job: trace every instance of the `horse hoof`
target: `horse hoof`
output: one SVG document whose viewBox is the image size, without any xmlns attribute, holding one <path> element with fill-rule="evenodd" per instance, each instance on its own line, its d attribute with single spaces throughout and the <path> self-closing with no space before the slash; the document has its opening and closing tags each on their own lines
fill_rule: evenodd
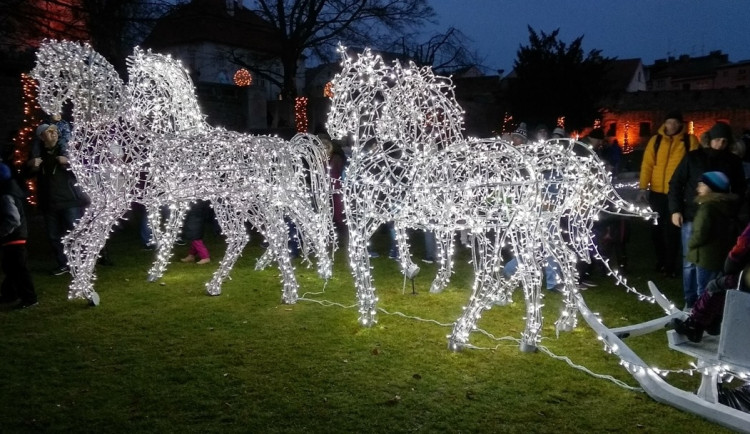
<svg viewBox="0 0 750 434">
<path fill-rule="evenodd" d="M 464 348 L 464 344 L 454 340 L 449 340 L 448 345 L 448 349 L 452 352 L 459 352 L 463 350 Z"/>
<path fill-rule="evenodd" d="M 91 296 L 89 299 L 89 306 L 98 306 L 100 303 L 100 298 L 97 292 L 92 292 Z"/>
</svg>

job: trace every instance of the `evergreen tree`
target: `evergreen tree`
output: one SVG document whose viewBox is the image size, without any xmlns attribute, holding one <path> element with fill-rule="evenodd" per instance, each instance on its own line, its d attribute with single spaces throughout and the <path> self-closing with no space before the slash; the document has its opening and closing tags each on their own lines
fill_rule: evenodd
<svg viewBox="0 0 750 434">
<path fill-rule="evenodd" d="M 600 115 L 600 102 L 608 89 L 607 72 L 613 59 L 601 56 L 601 50 L 592 50 L 585 54 L 582 47 L 583 36 L 578 37 L 569 45 L 558 39 L 559 28 L 549 34 L 534 31 L 529 25 L 529 45 L 520 47 L 514 65 L 515 77 L 511 80 L 508 96 L 514 118 L 527 122 L 530 126 L 542 123 L 554 125 L 557 118 L 565 115 L 566 129 L 577 130 L 591 126 Z"/>
</svg>

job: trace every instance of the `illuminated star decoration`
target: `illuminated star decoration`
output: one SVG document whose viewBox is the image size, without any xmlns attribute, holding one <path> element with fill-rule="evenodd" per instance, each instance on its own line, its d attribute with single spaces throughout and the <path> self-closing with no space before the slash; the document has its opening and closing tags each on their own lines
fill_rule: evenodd
<svg viewBox="0 0 750 434">
<path fill-rule="evenodd" d="M 132 80 L 125 86 L 109 63 L 88 45 L 64 41 L 45 41 L 37 52 L 37 64 L 31 74 L 39 83 L 39 104 L 46 111 L 55 114 L 66 101 L 72 101 L 75 130 L 68 147 L 71 168 L 82 187 L 91 197 L 91 204 L 80 221 L 63 241 L 73 277 L 68 298 L 84 298 L 97 305 L 100 299 L 93 287 L 95 262 L 113 226 L 127 211 L 132 201 L 142 203 L 148 211 L 158 247 L 155 264 L 148 276 L 153 280 L 160 277 L 165 268 L 185 214 L 191 202 L 201 199 L 210 201 L 228 244 L 226 254 L 207 286 L 207 293 L 217 295 L 248 239 L 245 222 L 253 224 L 269 241 L 267 256 L 278 262 L 283 285 L 282 300 L 288 303 L 296 302 L 298 288 L 287 246 L 287 220 L 297 223 L 303 260 L 309 263 L 308 255 L 317 254 L 319 275 L 327 279 L 331 273 L 331 246 L 334 240 L 332 217 L 328 205 L 330 196 L 325 149 L 315 136 L 297 135 L 290 141 L 268 136 L 255 136 L 208 127 L 198 107 L 193 85 L 187 73 L 175 59 L 136 49 L 127 64 Z M 160 230 L 160 209 L 168 209 L 170 214 L 164 230 Z"/>
<path fill-rule="evenodd" d="M 475 278 L 471 299 L 449 337 L 450 347 L 458 349 L 465 345 L 482 312 L 493 305 L 507 303 L 515 283 L 522 283 L 527 308 L 526 325 L 521 341 L 522 350 L 533 351 L 540 339 L 542 295 L 540 265 L 553 258 L 558 263 L 566 288 L 566 306 L 557 322 L 559 330 L 567 330 L 575 326 L 576 256 L 588 257 L 588 248 L 593 242 L 592 226 L 599 213 L 607 208 L 618 214 L 651 218 L 651 213 L 637 209 L 620 198 L 611 186 L 608 172 L 590 149 L 585 149 L 580 156 L 570 151 L 585 145 L 564 140 L 517 148 L 499 139 L 480 140 L 463 138 L 463 112 L 453 96 L 453 87 L 448 78 L 433 76 L 429 68 L 403 67 L 397 61 L 391 66 L 367 50 L 354 60 L 344 55 L 341 73 L 334 78 L 332 105 L 327 125 L 332 137 L 351 137 L 353 148 L 343 188 L 350 236 L 349 256 L 357 292 L 361 324 L 368 326 L 374 324 L 377 299 L 373 285 L 366 245 L 374 230 L 383 222 L 394 221 L 403 273 L 413 275 L 414 267 L 407 250 L 405 228 L 416 228 L 435 231 L 440 242 L 440 271 L 430 291 L 437 292 L 446 286 L 451 270 L 452 240 L 454 230 L 467 230 L 471 232 Z M 500 247 L 511 246 L 519 262 L 518 271 L 510 280 L 503 279 Z M 562 217 L 570 219 L 570 227 L 560 227 Z M 572 242 L 564 241 L 563 231 L 569 231 Z"/>
</svg>

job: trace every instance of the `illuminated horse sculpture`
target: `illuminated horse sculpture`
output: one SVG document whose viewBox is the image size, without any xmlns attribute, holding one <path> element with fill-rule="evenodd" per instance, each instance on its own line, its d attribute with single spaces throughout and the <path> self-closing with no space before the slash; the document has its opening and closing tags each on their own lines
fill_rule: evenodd
<svg viewBox="0 0 750 434">
<path fill-rule="evenodd" d="M 537 227 L 540 231 L 534 238 L 537 242 L 536 256 L 531 270 L 521 270 L 505 280 L 498 281 L 499 291 L 495 293 L 473 293 L 469 303 L 461 317 L 457 321 L 450 339 L 459 346 L 465 343 L 481 312 L 492 305 L 509 301 L 512 291 L 519 285 L 519 275 L 529 272 L 538 275 L 541 267 L 552 260 L 556 263 L 564 288 L 564 308 L 555 324 L 557 331 L 569 331 L 575 327 L 578 309 L 577 286 L 578 274 L 575 266 L 579 259 L 589 262 L 590 250 L 596 251 L 595 258 L 602 261 L 611 274 L 630 291 L 635 292 L 617 272 L 611 269 L 607 260 L 601 257 L 596 250 L 594 238 L 594 224 L 602 212 L 619 216 L 655 219 L 655 214 L 646 209 L 640 209 L 621 198 L 612 185 L 610 173 L 588 145 L 567 138 L 529 144 L 519 147 L 524 157 L 534 165 L 542 176 L 538 184 L 543 195 L 542 224 Z"/>
<path fill-rule="evenodd" d="M 353 62 L 345 58 L 343 71 L 334 79 L 332 107 L 326 127 L 333 137 L 351 136 L 354 143 L 344 185 L 344 194 L 350 238 L 349 255 L 356 286 L 362 325 L 371 325 L 375 321 L 376 303 L 366 246 L 371 235 L 381 223 L 393 220 L 399 233 L 400 251 L 405 252 L 403 229 L 408 228 L 430 229 L 452 234 L 456 230 L 471 229 L 474 236 L 475 288 L 484 288 L 498 279 L 500 255 L 494 250 L 508 243 L 519 246 L 519 261 L 524 263 L 534 256 L 531 235 L 538 232 L 542 196 L 539 192 L 536 170 L 516 148 L 483 141 L 467 141 L 445 145 L 458 138 L 458 129 L 447 132 L 441 126 L 456 123 L 461 114 L 438 97 L 446 83 L 432 80 L 430 88 L 436 95 L 415 93 L 410 89 L 418 82 L 413 69 L 401 68 L 398 62 L 391 68 L 385 66 L 381 58 L 366 52 Z M 536 346 L 541 321 L 540 311 L 529 311 L 522 346 Z M 538 301 L 540 282 L 537 277 L 528 273 L 520 276 L 531 299 Z M 402 94 L 413 97 L 418 104 L 418 111 L 401 99 Z M 408 255 L 402 255 L 402 266 L 409 265 Z M 473 152 L 473 148 L 481 148 L 482 152 Z"/>
<path fill-rule="evenodd" d="M 589 150 L 589 156 L 578 157 L 571 152 L 573 144 L 560 142 L 555 147 L 517 148 L 502 140 L 465 140 L 461 135 L 460 109 L 452 97 L 450 86 L 421 69 L 401 67 L 397 62 L 390 68 L 380 58 L 365 52 L 354 62 L 345 57 L 343 72 L 334 79 L 334 96 L 328 126 L 334 136 L 351 135 L 354 141 L 352 161 L 348 170 L 345 191 L 350 232 L 357 241 L 350 246 L 350 256 L 360 303 L 360 320 L 367 325 L 374 315 L 375 297 L 362 247 L 378 223 L 393 219 L 397 228 L 414 227 L 435 230 L 442 241 L 442 250 L 450 252 L 454 230 L 469 229 L 474 236 L 473 258 L 476 274 L 470 304 L 456 323 L 450 339 L 452 349 L 463 346 L 481 313 L 495 302 L 509 300 L 511 288 L 521 280 L 527 305 L 526 328 L 522 336 L 521 349 L 535 349 L 541 327 L 541 279 L 538 268 L 548 257 L 558 260 L 568 290 L 566 308 L 558 322 L 558 329 L 571 329 L 575 319 L 575 255 L 571 246 L 581 254 L 587 252 L 591 226 L 605 203 L 643 217 L 648 214 L 633 211 L 612 189 L 607 173 Z M 513 245 L 521 272 L 508 282 L 501 279 L 500 246 Z M 451 270 L 444 253 L 441 270 L 431 289 L 438 292 L 446 283 Z M 574 244 L 563 241 L 560 221 L 563 216 L 576 226 Z M 402 268 L 406 270 L 410 262 L 400 235 Z M 596 178 L 582 176 L 593 172 L 603 176 L 608 188 Z M 549 171 L 561 171 L 554 180 L 549 179 Z M 592 199 L 591 194 L 603 194 Z"/>
<path fill-rule="evenodd" d="M 143 97 L 166 89 L 157 76 L 147 79 L 142 76 L 136 80 L 140 94 L 125 87 L 110 64 L 87 45 L 52 41 L 43 43 L 37 54 L 37 65 L 31 73 L 39 81 L 39 104 L 49 113 L 59 112 L 64 102 L 71 101 L 76 128 L 69 146 L 71 167 L 83 189 L 91 195 L 92 203 L 72 232 L 65 237 L 64 244 L 73 276 L 69 293 L 69 298 L 85 298 L 97 305 L 100 298 L 93 288 L 94 266 L 111 228 L 125 213 L 133 201 L 143 203 L 152 213 L 163 205 L 173 210 L 158 257 L 165 262 L 169 256 L 169 240 L 175 237 L 184 213 L 192 200 L 206 199 L 211 201 L 228 244 L 226 255 L 207 287 L 209 294 L 216 294 L 248 240 L 244 225 L 247 220 L 264 232 L 279 263 L 284 284 L 283 301 L 293 303 L 296 299 L 297 285 L 286 247 L 287 231 L 284 215 L 303 216 L 324 240 L 309 244 L 312 251 L 330 241 L 332 226 L 326 212 L 329 196 L 322 145 L 314 137 L 299 136 L 289 142 L 274 137 L 252 136 L 219 129 L 207 129 L 196 117 L 184 118 L 185 113 L 198 105 L 194 101 L 157 99 L 149 111 Z M 316 252 L 325 261 L 330 265 L 326 247 Z M 321 191 L 309 195 L 308 182 Z M 172 112 L 164 118 L 158 118 L 161 109 Z M 297 215 L 286 211 L 299 204 Z M 307 209 L 322 211 L 305 215 Z M 303 154 L 300 162 L 293 152 Z M 189 118 L 193 123 L 179 123 Z"/>
<path fill-rule="evenodd" d="M 649 395 L 656 400 L 696 414 L 737 431 L 750 432 L 750 415 L 747 411 L 747 390 L 750 383 L 750 351 L 747 329 L 750 324 L 750 294 L 740 291 L 728 291 L 720 336 L 706 336 L 702 344 L 695 344 L 673 330 L 667 332 L 669 347 L 695 358 L 694 371 L 701 374 L 702 380 L 697 392 L 679 389 L 662 379 L 669 371 L 651 367 L 627 345 L 626 338 L 662 330 L 674 318 L 685 318 L 686 314 L 678 309 L 649 281 L 650 297 L 639 293 L 632 288 L 610 267 L 608 261 L 596 251 L 593 226 L 600 214 L 655 219 L 656 215 L 623 200 L 613 187 L 609 172 L 590 147 L 582 143 L 567 139 L 533 143 L 519 148 L 523 155 L 543 177 L 537 182 L 542 194 L 543 213 L 539 216 L 543 224 L 537 227 L 542 230 L 534 269 L 516 272 L 510 279 L 497 281 L 501 288 L 499 293 L 492 283 L 474 287 L 469 304 L 456 322 L 451 337 L 451 346 L 460 347 L 465 344 L 482 311 L 490 306 L 492 301 L 507 299 L 519 281 L 527 288 L 522 276 L 527 273 L 538 273 L 538 267 L 550 257 L 558 264 L 566 287 L 563 313 L 556 323 L 558 331 L 573 328 L 579 308 L 587 324 L 596 332 L 608 351 L 621 359 L 621 364 L 640 384 Z M 572 284 L 576 275 L 575 264 L 578 258 L 588 259 L 590 250 L 628 290 L 657 303 L 665 310 L 666 315 L 643 323 L 610 329 L 586 305 L 582 296 Z M 424 165 L 426 176 L 438 182 L 440 178 L 433 173 L 456 168 L 454 164 L 441 166 L 440 161 L 453 163 L 452 159 L 437 151 L 432 164 L 427 157 Z M 411 108 L 404 104 L 414 98 L 406 92 L 400 92 L 402 112 L 420 111 L 427 115 L 416 103 Z M 719 384 L 737 377 L 745 386 L 733 391 L 724 385 L 725 402 L 721 402 L 722 388 Z M 483 146 L 508 146 L 507 142 L 490 142 L 458 151 L 467 156 L 474 151 L 483 152 Z M 440 191 L 451 191 L 449 182 Z M 531 304 L 527 290 L 527 309 Z M 448 238 L 452 242 L 452 232 Z"/>
<path fill-rule="evenodd" d="M 268 152 L 278 160 L 271 163 L 279 185 L 293 187 L 282 189 L 287 196 L 281 199 L 285 206 L 282 211 L 295 224 L 299 241 L 301 258 L 307 263 L 312 252 L 317 255 L 318 275 L 327 280 L 332 274 L 332 251 L 328 253 L 331 246 L 335 246 L 335 233 L 332 229 L 332 211 L 328 205 L 330 193 L 325 150 L 315 136 L 298 135 L 288 142 L 272 138 L 273 144 Z M 128 87 L 133 102 L 128 117 L 132 123 L 144 126 L 149 130 L 162 134 L 176 134 L 191 136 L 201 133 L 218 131 L 206 124 L 196 98 L 192 81 L 181 63 L 172 57 L 135 48 L 133 54 L 127 59 L 129 80 Z M 185 210 L 170 217 L 165 231 L 160 230 L 160 215 L 157 204 L 153 204 L 148 213 L 158 249 L 157 259 L 149 273 L 149 280 L 156 280 L 163 274 Z M 279 261 L 279 255 L 287 256 L 284 240 L 280 238 L 274 245 L 279 248 L 269 248 L 258 261 L 256 269 L 263 268 L 273 261 Z M 269 228 L 279 222 L 263 218 L 267 213 L 255 209 L 248 218 L 258 230 L 268 238 Z M 235 240 L 246 237 L 244 228 L 237 227 Z M 216 212 L 220 211 L 221 205 L 213 205 Z M 248 204 L 263 204 L 260 200 Z M 307 189 L 294 187 L 306 185 Z M 274 191 L 282 191 L 275 185 Z M 255 136 L 258 141 L 264 138 Z"/>
</svg>

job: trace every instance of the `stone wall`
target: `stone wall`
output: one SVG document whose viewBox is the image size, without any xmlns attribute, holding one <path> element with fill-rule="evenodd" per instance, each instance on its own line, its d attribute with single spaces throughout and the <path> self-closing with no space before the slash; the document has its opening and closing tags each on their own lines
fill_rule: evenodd
<svg viewBox="0 0 750 434">
<path fill-rule="evenodd" d="M 609 101 L 602 118 L 602 126 L 609 137 L 616 138 L 621 145 L 625 143 L 626 129 L 629 144 L 634 147 L 644 147 L 651 135 L 655 134 L 663 123 L 667 113 L 673 110 L 680 110 L 688 127 L 698 137 L 717 121 L 721 120 L 729 123 L 737 137 L 741 136 L 744 129 L 750 128 L 750 89 L 720 89 L 716 90 L 676 92 L 641 92 L 622 96 L 616 101 Z M 617 125 L 613 129 L 612 124 Z"/>
</svg>

